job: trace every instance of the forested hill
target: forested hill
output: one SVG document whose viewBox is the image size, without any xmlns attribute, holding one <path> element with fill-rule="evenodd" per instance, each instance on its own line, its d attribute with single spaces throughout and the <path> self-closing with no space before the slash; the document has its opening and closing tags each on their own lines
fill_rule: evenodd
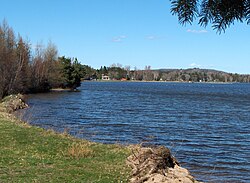
<svg viewBox="0 0 250 183">
<path fill-rule="evenodd" d="M 172 81 L 182 81 L 201 82 L 250 82 L 250 75 L 246 75 L 234 73 L 227 73 L 227 72 L 210 69 L 209 69 L 189 68 L 191 69 L 165 69 L 153 70 L 154 75 L 160 77 L 161 80 Z"/>
<path fill-rule="evenodd" d="M 250 75 L 246 75 L 234 73 L 227 73 L 227 72 L 210 69 L 188 68 L 190 69 L 169 69 L 149 70 L 143 70 L 143 77 L 147 80 L 152 80 L 171 81 L 192 82 L 250 82 Z M 136 74 L 139 71 L 135 71 Z"/>
<path fill-rule="evenodd" d="M 177 71 L 178 73 L 178 71 L 193 72 L 207 72 L 222 73 L 228 73 L 226 72 L 213 69 L 207 69 L 193 68 L 189 68 L 187 69 L 156 69 L 156 71 L 165 72 Z"/>
</svg>

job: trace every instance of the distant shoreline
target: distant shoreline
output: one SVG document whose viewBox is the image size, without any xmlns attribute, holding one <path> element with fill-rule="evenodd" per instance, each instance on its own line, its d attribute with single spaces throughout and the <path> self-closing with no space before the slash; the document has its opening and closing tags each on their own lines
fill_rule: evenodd
<svg viewBox="0 0 250 183">
<path fill-rule="evenodd" d="M 126 81 L 120 80 L 83 80 L 83 82 L 139 82 L 143 83 L 141 82 L 150 83 L 183 83 L 198 84 L 198 83 L 203 84 L 240 84 L 245 83 L 243 84 L 248 84 L 250 83 L 238 82 L 193 82 L 177 81 L 154 81 L 138 80 L 124 80 Z M 58 89 L 54 90 L 57 91 L 57 90 Z M 58 91 L 60 91 L 59 88 Z"/>
<path fill-rule="evenodd" d="M 49 91 L 52 92 L 58 92 L 71 91 L 71 89 L 57 88 L 53 88 Z"/>
</svg>

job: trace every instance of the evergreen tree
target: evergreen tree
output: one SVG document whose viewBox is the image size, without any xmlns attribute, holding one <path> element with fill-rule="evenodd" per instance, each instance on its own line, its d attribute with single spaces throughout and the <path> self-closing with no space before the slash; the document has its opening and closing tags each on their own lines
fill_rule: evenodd
<svg viewBox="0 0 250 183">
<path fill-rule="evenodd" d="M 206 26 L 210 23 L 212 23 L 213 28 L 220 32 L 224 30 L 236 21 L 242 22 L 245 21 L 250 24 L 250 0 L 171 0 L 172 6 L 171 12 L 177 15 L 180 23 L 182 24 L 191 23 L 197 18 L 199 19 L 199 24 L 202 26 Z"/>
<path fill-rule="evenodd" d="M 72 60 L 71 58 L 66 58 L 64 55 L 63 57 L 59 57 L 59 61 L 61 64 L 62 71 L 63 77 L 63 82 L 64 80 L 63 87 L 73 89 L 71 90 L 75 89 L 81 85 L 81 79 L 83 76 L 83 70 L 84 72 L 83 66 L 79 63 L 77 59 Z"/>
</svg>

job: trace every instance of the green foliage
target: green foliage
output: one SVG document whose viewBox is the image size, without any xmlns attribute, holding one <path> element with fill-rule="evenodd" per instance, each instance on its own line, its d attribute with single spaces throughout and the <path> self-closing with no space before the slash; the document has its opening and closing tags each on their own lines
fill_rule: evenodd
<svg viewBox="0 0 250 183">
<path fill-rule="evenodd" d="M 84 76 L 84 67 L 80 64 L 76 58 L 74 60 L 70 58 L 65 58 L 65 56 L 61 57 L 59 57 L 59 62 L 61 65 L 62 71 L 61 69 L 63 79 L 65 82 L 63 83 L 63 87 L 74 89 L 75 89 L 81 85 L 81 78 L 85 77 Z"/>
<path fill-rule="evenodd" d="M 127 76 L 127 71 L 118 64 L 118 66 L 116 65 L 110 66 L 112 67 L 101 66 L 101 68 L 95 72 L 97 72 L 97 78 L 100 79 L 102 78 L 102 75 L 107 75 L 109 76 L 111 80 L 121 80 L 123 78 L 127 78 L 125 79 L 129 78 Z"/>
<path fill-rule="evenodd" d="M 97 71 L 97 78 L 100 79 L 102 78 L 102 75 L 109 75 L 108 68 L 109 67 L 104 66 L 100 66 L 102 67 L 98 70 Z"/>
<path fill-rule="evenodd" d="M 88 80 L 96 79 L 97 78 L 96 75 L 96 70 L 91 67 L 87 65 L 83 65 L 82 68 L 83 66 L 83 75 L 84 75 L 83 79 Z"/>
<path fill-rule="evenodd" d="M 182 24 L 191 23 L 193 22 L 195 18 L 199 18 L 199 24 L 202 26 L 206 26 L 210 23 L 212 23 L 213 28 L 219 32 L 223 31 L 236 21 L 242 22 L 246 21 L 248 25 L 250 22 L 250 0 L 171 0 L 172 6 L 171 12 L 175 15 L 177 15 L 180 23 Z"/>
<path fill-rule="evenodd" d="M 198 12 L 197 4 L 197 0 L 181 0 L 183 1 L 177 0 L 173 0 L 172 3 L 172 10 L 171 10 L 173 14 L 178 14 L 179 22 L 182 24 L 189 23 L 191 24 L 196 16 L 197 16 Z"/>
<path fill-rule="evenodd" d="M 120 80 L 123 78 L 126 78 L 127 72 L 127 71 L 120 67 L 109 67 L 107 71 L 108 71 L 108 75 L 109 75 L 111 79 Z"/>
</svg>

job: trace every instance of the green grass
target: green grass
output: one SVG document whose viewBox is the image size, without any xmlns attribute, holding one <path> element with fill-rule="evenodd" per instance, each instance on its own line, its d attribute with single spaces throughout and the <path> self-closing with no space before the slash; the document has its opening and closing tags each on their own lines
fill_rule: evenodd
<svg viewBox="0 0 250 183">
<path fill-rule="evenodd" d="M 47 131 L 40 128 L 30 126 L 7 118 L 0 114 L 0 182 L 79 182 L 88 183 L 101 182 L 105 183 L 120 182 L 127 182 L 130 169 L 126 166 L 125 161 L 130 153 L 128 148 L 117 145 L 108 145 L 100 144 L 74 138 L 64 134 L 58 134 L 52 131 Z"/>
</svg>

